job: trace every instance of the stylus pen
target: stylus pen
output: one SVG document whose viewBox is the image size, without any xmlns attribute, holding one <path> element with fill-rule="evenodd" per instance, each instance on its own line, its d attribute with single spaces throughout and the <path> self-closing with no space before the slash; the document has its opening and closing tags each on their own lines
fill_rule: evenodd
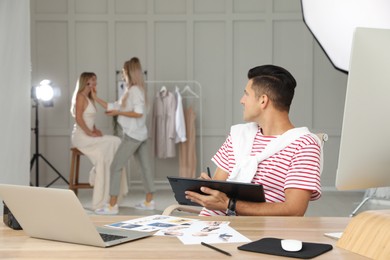
<svg viewBox="0 0 390 260">
<path fill-rule="evenodd" d="M 210 168 L 208 166 L 207 168 L 207 172 L 209 177 L 211 178 Z"/>
<path fill-rule="evenodd" d="M 231 255 L 230 253 L 215 247 L 211 245 L 204 242 L 201 242 L 201 245 L 203 245 L 217 251 L 226 255 L 231 256 Z"/>
</svg>

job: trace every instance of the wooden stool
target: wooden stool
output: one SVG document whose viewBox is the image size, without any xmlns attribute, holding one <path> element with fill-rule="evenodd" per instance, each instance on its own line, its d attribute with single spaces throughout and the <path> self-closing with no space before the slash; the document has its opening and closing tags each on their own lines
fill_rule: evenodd
<svg viewBox="0 0 390 260">
<path fill-rule="evenodd" d="M 71 148 L 72 155 L 71 156 L 71 165 L 69 179 L 69 189 L 73 190 L 77 196 L 78 190 L 78 189 L 85 188 L 94 188 L 88 183 L 79 183 L 79 176 L 80 160 L 80 156 L 84 154 L 79 150 L 77 148 L 73 147 L 74 148 Z"/>
</svg>

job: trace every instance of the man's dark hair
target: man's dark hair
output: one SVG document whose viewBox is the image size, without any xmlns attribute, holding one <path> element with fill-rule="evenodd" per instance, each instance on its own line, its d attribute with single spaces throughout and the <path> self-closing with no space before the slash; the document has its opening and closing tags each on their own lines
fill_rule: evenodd
<svg viewBox="0 0 390 260">
<path fill-rule="evenodd" d="M 266 94 L 270 99 L 278 110 L 289 111 L 290 107 L 294 94 L 294 90 L 296 86 L 296 81 L 289 71 L 283 68 L 278 66 L 272 65 L 263 65 L 252 68 L 248 72 L 248 78 L 252 80 L 252 87 L 254 90 L 257 98 L 259 98 L 262 94 Z"/>
</svg>

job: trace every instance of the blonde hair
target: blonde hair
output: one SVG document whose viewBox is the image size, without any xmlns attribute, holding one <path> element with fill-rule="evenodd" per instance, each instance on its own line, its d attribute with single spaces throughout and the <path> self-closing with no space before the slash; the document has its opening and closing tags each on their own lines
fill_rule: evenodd
<svg viewBox="0 0 390 260">
<path fill-rule="evenodd" d="M 123 66 L 123 70 L 127 85 L 128 89 L 134 86 L 137 86 L 143 91 L 145 99 L 146 102 L 146 88 L 141 65 L 140 60 L 136 57 L 134 57 L 129 60 L 125 62 Z M 122 95 L 121 102 L 121 106 L 123 109 L 126 105 L 126 102 L 128 94 L 127 90 L 123 96 Z"/>
<path fill-rule="evenodd" d="M 96 77 L 96 74 L 92 72 L 83 72 L 79 77 L 78 81 L 77 81 L 76 85 L 72 98 L 71 106 L 70 111 L 72 116 L 75 117 L 75 110 L 77 94 L 83 91 L 88 84 L 88 80 L 94 77 Z M 88 95 L 88 97 L 93 103 L 94 101 L 92 97 L 92 93 L 91 92 Z"/>
</svg>

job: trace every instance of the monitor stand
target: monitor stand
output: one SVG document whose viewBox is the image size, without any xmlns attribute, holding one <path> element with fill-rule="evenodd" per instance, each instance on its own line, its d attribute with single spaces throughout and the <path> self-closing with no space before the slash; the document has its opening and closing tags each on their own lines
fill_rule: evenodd
<svg viewBox="0 0 390 260">
<path fill-rule="evenodd" d="M 380 188 L 374 188 L 366 190 L 363 199 L 359 204 L 353 211 L 350 215 L 350 217 L 354 217 L 361 207 L 367 202 L 372 199 L 388 200 L 390 197 L 390 187 L 382 187 Z"/>
</svg>

